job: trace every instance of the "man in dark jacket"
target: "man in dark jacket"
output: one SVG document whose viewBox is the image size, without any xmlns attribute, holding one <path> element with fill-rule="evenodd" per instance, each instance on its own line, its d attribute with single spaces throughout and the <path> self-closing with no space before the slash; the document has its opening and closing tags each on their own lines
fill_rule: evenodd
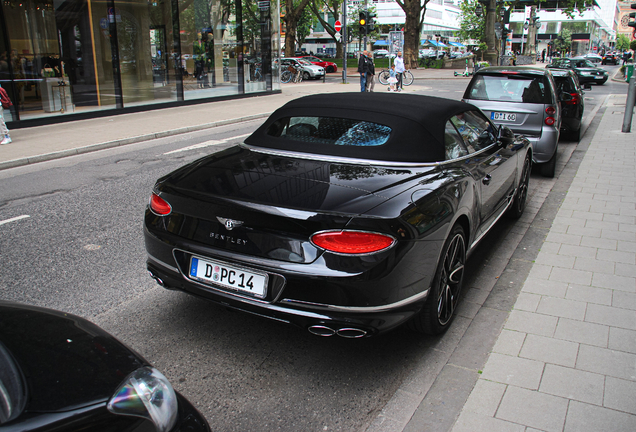
<svg viewBox="0 0 636 432">
<path fill-rule="evenodd" d="M 366 92 L 366 85 L 368 70 L 367 53 L 366 49 L 360 56 L 358 64 L 358 73 L 360 73 L 360 78 L 361 92 Z"/>
<path fill-rule="evenodd" d="M 367 63 L 366 92 L 374 92 L 375 76 L 375 68 L 372 53 L 366 52 Z"/>
</svg>

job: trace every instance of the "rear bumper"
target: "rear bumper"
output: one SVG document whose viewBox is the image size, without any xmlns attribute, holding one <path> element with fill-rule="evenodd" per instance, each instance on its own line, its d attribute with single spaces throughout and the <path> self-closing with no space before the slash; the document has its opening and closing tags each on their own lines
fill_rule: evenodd
<svg viewBox="0 0 636 432">
<path fill-rule="evenodd" d="M 555 128 L 543 129 L 541 137 L 527 137 L 532 144 L 533 148 L 533 163 L 545 163 L 550 160 L 557 148 L 560 132 Z"/>
</svg>

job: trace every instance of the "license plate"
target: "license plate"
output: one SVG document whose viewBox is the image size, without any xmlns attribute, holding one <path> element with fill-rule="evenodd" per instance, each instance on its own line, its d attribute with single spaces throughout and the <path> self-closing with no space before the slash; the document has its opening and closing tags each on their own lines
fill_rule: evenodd
<svg viewBox="0 0 636 432">
<path fill-rule="evenodd" d="M 601 79 L 604 77 L 602 76 L 596 76 L 593 78 L 597 79 Z"/>
<path fill-rule="evenodd" d="M 516 114 L 514 113 L 496 112 L 492 112 L 491 115 L 491 119 L 497 121 L 516 121 Z"/>
<path fill-rule="evenodd" d="M 189 277 L 202 282 L 247 294 L 260 298 L 264 298 L 267 290 L 268 275 L 246 270 L 220 261 L 192 257 L 190 266 Z"/>
</svg>

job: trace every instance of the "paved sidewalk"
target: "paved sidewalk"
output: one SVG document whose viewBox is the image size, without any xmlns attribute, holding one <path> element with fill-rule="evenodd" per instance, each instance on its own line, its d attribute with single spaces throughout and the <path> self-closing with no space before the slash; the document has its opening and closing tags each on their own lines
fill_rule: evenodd
<svg viewBox="0 0 636 432">
<path fill-rule="evenodd" d="M 505 431 L 559 431 L 574 432 L 601 431 L 636 432 L 636 157 L 634 133 L 621 133 L 625 95 L 609 97 L 609 104 L 528 277 L 486 364 L 452 432 Z"/>
</svg>

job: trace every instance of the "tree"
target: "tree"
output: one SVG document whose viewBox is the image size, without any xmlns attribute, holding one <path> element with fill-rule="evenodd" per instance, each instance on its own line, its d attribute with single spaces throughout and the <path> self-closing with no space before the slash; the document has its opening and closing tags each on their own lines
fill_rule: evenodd
<svg viewBox="0 0 636 432">
<path fill-rule="evenodd" d="M 342 0 L 313 0 L 309 5 L 312 11 L 325 30 L 336 42 L 336 58 L 342 58 L 342 43 L 336 40 L 335 37 L 336 32 L 335 28 L 324 19 L 324 12 L 326 12 L 334 17 L 334 22 L 340 20 L 340 13 L 342 6 Z"/>
<path fill-rule="evenodd" d="M 404 31 L 404 40 L 403 55 L 406 68 L 415 69 L 418 65 L 418 57 L 421 33 L 427 5 L 430 0 L 396 0 L 397 4 L 402 8 L 406 16 Z"/>
<path fill-rule="evenodd" d="M 296 35 L 298 24 L 302 16 L 304 10 L 311 0 L 284 0 L 285 14 L 282 18 L 285 25 L 285 57 L 292 57 L 295 55 L 296 47 Z"/>
<path fill-rule="evenodd" d="M 314 15 L 310 7 L 306 7 L 303 12 L 298 22 L 296 34 L 296 38 L 297 46 L 301 46 L 304 44 L 307 37 L 311 32 L 312 28 L 315 24 L 316 20 Z"/>
<path fill-rule="evenodd" d="M 471 39 L 476 40 L 481 42 L 485 42 L 485 21 L 483 16 L 477 16 L 475 12 L 477 7 L 480 4 L 475 0 L 468 0 L 460 3 L 460 14 L 459 18 L 460 22 L 460 30 L 456 33 L 462 42 Z"/>
<path fill-rule="evenodd" d="M 622 34 L 618 34 L 617 37 L 615 46 L 617 50 L 621 51 L 625 51 L 629 49 L 630 47 L 630 43 L 629 39 L 626 35 Z"/>
<path fill-rule="evenodd" d="M 636 40 L 633 40 L 631 41 L 629 46 L 632 51 L 636 51 Z"/>
</svg>

